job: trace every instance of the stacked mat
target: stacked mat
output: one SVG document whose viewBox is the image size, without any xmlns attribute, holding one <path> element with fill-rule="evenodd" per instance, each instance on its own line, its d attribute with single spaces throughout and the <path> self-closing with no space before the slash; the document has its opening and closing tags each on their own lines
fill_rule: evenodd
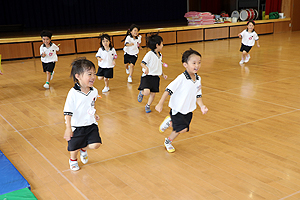
<svg viewBox="0 0 300 200">
<path fill-rule="evenodd" d="M 30 185 L 26 180 L 14 166 L 5 156 L 0 149 L 0 200 L 4 199 L 11 200 L 28 199 L 28 200 L 32 199 L 36 199 L 36 198 L 30 190 Z"/>
</svg>

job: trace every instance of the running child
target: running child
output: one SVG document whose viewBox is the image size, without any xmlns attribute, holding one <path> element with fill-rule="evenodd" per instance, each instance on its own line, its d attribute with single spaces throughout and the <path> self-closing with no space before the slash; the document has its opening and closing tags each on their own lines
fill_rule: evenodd
<svg viewBox="0 0 300 200">
<path fill-rule="evenodd" d="M 199 105 L 201 110 L 203 114 L 207 113 L 208 109 L 203 103 L 202 98 L 201 81 L 201 77 L 197 73 L 201 66 L 201 54 L 193 49 L 191 49 L 184 52 L 182 56 L 182 64 L 187 69 L 168 85 L 159 102 L 155 108 L 158 112 L 161 112 L 163 108 L 163 103 L 170 94 L 169 107 L 171 108 L 170 112 L 170 116 L 166 117 L 160 126 L 159 131 L 164 132 L 172 123 L 173 130 L 168 138 L 165 138 L 164 144 L 168 152 L 172 153 L 176 150 L 171 144 L 178 135 L 189 131 L 189 126 L 193 116 L 193 112 L 197 107 L 196 103 Z"/>
<path fill-rule="evenodd" d="M 110 90 L 109 85 L 109 79 L 113 78 L 113 68 L 115 65 L 115 60 L 117 56 L 116 52 L 112 45 L 110 37 L 108 34 L 104 34 L 100 35 L 100 47 L 97 53 L 96 52 L 96 57 L 98 61 L 98 66 L 99 66 L 97 74 L 99 80 L 105 79 L 104 80 L 105 86 L 103 90 L 101 91 L 104 93 L 109 91 Z"/>
<path fill-rule="evenodd" d="M 161 74 L 166 80 L 168 76 L 164 74 L 162 70 L 162 56 L 161 51 L 163 47 L 163 41 L 162 37 L 157 34 L 153 34 L 147 38 L 147 46 L 151 49 L 144 57 L 141 64 L 143 73 L 141 78 L 140 85 L 138 89 L 140 91 L 138 95 L 138 102 L 142 102 L 144 96 L 150 95 L 148 99 L 148 101 L 145 107 L 146 114 L 151 112 L 150 106 L 155 98 L 155 94 L 159 92 L 160 78 Z"/>
<path fill-rule="evenodd" d="M 129 74 L 128 78 L 128 82 L 131 83 L 132 83 L 132 76 L 134 71 L 134 67 L 138 57 L 139 49 L 143 49 L 142 48 L 140 45 L 142 36 L 140 35 L 139 34 L 140 29 L 137 25 L 133 24 L 132 24 L 128 30 L 126 35 L 122 42 L 125 41 L 125 47 L 123 48 L 124 52 L 124 62 L 127 75 L 128 74 Z"/>
<path fill-rule="evenodd" d="M 242 38 L 242 42 L 240 50 L 241 53 L 242 51 L 242 57 L 240 62 L 238 63 L 241 64 L 249 62 L 250 56 L 249 52 L 254 45 L 256 40 L 257 42 L 257 47 L 260 47 L 259 42 L 259 38 L 257 34 L 254 29 L 255 23 L 253 20 L 247 22 L 247 29 L 243 30 L 242 32 L 238 34 L 239 38 Z"/>
<path fill-rule="evenodd" d="M 77 158 L 78 151 L 80 153 L 80 158 L 82 163 L 85 164 L 88 162 L 88 158 L 87 149 L 98 149 L 102 143 L 99 135 L 99 131 L 97 121 L 99 120 L 99 116 L 96 113 L 95 106 L 95 102 L 98 97 L 98 90 L 95 88 L 93 86 L 95 79 L 95 65 L 90 61 L 85 58 L 78 58 L 72 62 L 71 67 L 72 67 L 70 77 L 72 77 L 75 83 L 74 87 L 70 89 L 70 90 L 67 96 L 64 108 L 64 112 L 66 127 L 64 137 L 68 142 L 68 150 L 70 153 L 70 157 L 69 162 L 71 170 L 76 171 L 80 169 L 78 165 Z"/>
<path fill-rule="evenodd" d="M 56 52 L 57 51 L 59 51 L 59 47 L 53 43 L 51 41 L 52 34 L 50 31 L 44 30 L 40 33 L 40 35 L 42 39 L 43 43 L 40 47 L 40 52 L 43 69 L 43 70 L 46 74 L 46 82 L 43 87 L 47 89 L 49 89 L 50 80 L 52 80 L 54 72 L 55 64 L 58 60 L 58 58 Z"/>
</svg>

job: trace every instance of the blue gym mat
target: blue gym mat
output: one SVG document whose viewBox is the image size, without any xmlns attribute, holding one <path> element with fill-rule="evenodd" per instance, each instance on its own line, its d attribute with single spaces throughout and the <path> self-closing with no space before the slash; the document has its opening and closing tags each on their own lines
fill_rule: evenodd
<svg viewBox="0 0 300 200">
<path fill-rule="evenodd" d="M 0 149 L 0 195 L 4 194 L 18 190 L 25 188 L 31 189 L 30 186 L 30 185 L 26 180 L 19 172 L 14 166 L 5 156 Z"/>
</svg>

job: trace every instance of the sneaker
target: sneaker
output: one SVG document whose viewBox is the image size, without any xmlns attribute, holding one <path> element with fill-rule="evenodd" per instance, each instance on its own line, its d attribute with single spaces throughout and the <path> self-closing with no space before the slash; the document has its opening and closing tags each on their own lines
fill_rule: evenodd
<svg viewBox="0 0 300 200">
<path fill-rule="evenodd" d="M 250 59 L 250 55 L 249 53 L 247 57 L 246 55 L 246 58 L 244 62 L 247 63 Z"/>
<path fill-rule="evenodd" d="M 144 95 L 140 92 L 142 91 L 140 91 L 137 98 L 138 102 L 142 102 L 143 98 Z"/>
<path fill-rule="evenodd" d="M 76 161 L 72 161 L 69 159 L 70 168 L 72 171 L 76 171 L 80 169 L 78 165 L 77 159 Z"/>
<path fill-rule="evenodd" d="M 166 143 L 167 138 L 165 138 L 165 140 L 164 144 L 166 148 L 166 150 L 170 153 L 171 153 L 175 152 L 175 148 L 173 147 L 171 143 L 166 144 L 168 143 Z"/>
<path fill-rule="evenodd" d="M 43 87 L 47 89 L 49 89 L 49 84 L 47 83 L 45 83 Z"/>
<path fill-rule="evenodd" d="M 128 82 L 131 83 L 132 83 L 132 77 L 130 75 L 128 78 Z"/>
<path fill-rule="evenodd" d="M 128 66 L 128 70 L 126 67 L 126 74 L 129 74 L 130 72 L 130 66 Z"/>
<path fill-rule="evenodd" d="M 88 162 L 88 156 L 87 151 L 83 152 L 85 151 L 80 150 L 80 158 L 82 163 L 85 164 Z"/>
<path fill-rule="evenodd" d="M 167 116 L 161 124 L 159 128 L 160 133 L 161 132 L 164 132 L 170 125 L 171 120 L 170 116 Z"/>
<path fill-rule="evenodd" d="M 50 81 L 53 79 L 54 71 L 51 73 Z"/>
<path fill-rule="evenodd" d="M 145 112 L 148 113 L 152 112 L 151 111 L 150 106 L 146 104 L 145 108 Z"/>
<path fill-rule="evenodd" d="M 103 88 L 102 93 L 108 92 L 110 90 L 109 87 L 104 87 L 104 90 Z"/>
</svg>

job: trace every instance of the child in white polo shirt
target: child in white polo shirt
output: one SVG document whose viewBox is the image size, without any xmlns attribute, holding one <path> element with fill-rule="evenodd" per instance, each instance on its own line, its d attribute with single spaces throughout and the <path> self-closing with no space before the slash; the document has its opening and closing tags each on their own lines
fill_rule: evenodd
<svg viewBox="0 0 300 200">
<path fill-rule="evenodd" d="M 160 77 L 162 74 L 165 79 L 167 78 L 167 75 L 163 74 L 162 67 L 162 54 L 160 53 L 163 47 L 163 41 L 162 37 L 157 34 L 153 34 L 147 38 L 147 46 L 151 49 L 144 57 L 141 64 L 143 72 L 141 79 L 140 85 L 138 89 L 140 91 L 138 95 L 138 102 L 142 102 L 144 95 L 150 95 L 148 99 L 148 101 L 145 107 L 146 114 L 151 112 L 150 106 L 155 98 L 155 94 L 159 92 Z"/>
<path fill-rule="evenodd" d="M 64 114 L 65 118 L 66 126 L 64 137 L 68 142 L 68 150 L 70 153 L 70 157 L 69 162 L 71 170 L 75 171 L 79 170 L 77 159 L 78 152 L 80 152 L 80 158 L 82 163 L 86 164 L 88 161 L 87 149 L 96 149 L 100 147 L 101 143 L 101 138 L 99 135 L 99 131 L 97 121 L 99 120 L 99 116 L 96 113 L 95 106 L 95 102 L 98 97 L 98 90 L 95 88 L 93 86 L 95 79 L 95 65 L 90 61 L 84 58 L 77 58 L 71 65 L 72 69 L 70 75 L 73 79 L 75 83 L 75 87 L 71 88 L 66 99 L 64 110 Z"/>
<path fill-rule="evenodd" d="M 129 29 L 128 29 L 125 37 L 122 41 L 122 42 L 125 41 L 125 47 L 123 48 L 124 52 L 124 62 L 127 75 L 128 74 L 129 74 L 128 78 L 128 82 L 131 83 L 132 83 L 132 76 L 134 71 L 134 67 L 138 57 L 139 49 L 143 49 L 142 48 L 140 45 L 142 36 L 140 35 L 139 34 L 140 29 L 137 25 L 133 24 L 132 24 Z"/>
<path fill-rule="evenodd" d="M 187 70 L 181 74 L 173 81 L 168 85 L 159 102 L 155 108 L 158 112 L 161 112 L 163 108 L 163 104 L 169 94 L 170 96 L 169 107 L 171 108 L 170 112 L 170 116 L 166 117 L 159 129 L 162 132 L 172 124 L 173 130 L 168 138 L 165 138 L 164 144 L 168 152 L 174 152 L 175 150 L 171 143 L 180 133 L 188 132 L 193 113 L 192 113 L 197 107 L 196 103 L 199 105 L 203 114 L 206 114 L 208 110 L 202 101 L 201 78 L 197 73 L 201 66 L 201 54 L 194 50 L 191 49 L 184 52 L 182 56 L 182 61 L 183 65 Z"/>
<path fill-rule="evenodd" d="M 240 62 L 239 63 L 241 64 L 249 62 L 250 56 L 249 52 L 254 45 L 256 40 L 257 42 L 257 47 L 260 47 L 259 42 L 259 38 L 257 34 L 254 29 L 255 23 L 253 20 L 247 22 L 247 29 L 243 30 L 242 32 L 238 34 L 239 38 L 242 38 L 241 49 L 240 47 L 240 52 L 242 52 L 242 57 Z"/>
<path fill-rule="evenodd" d="M 51 41 L 52 34 L 50 31 L 44 30 L 40 33 L 40 35 L 42 39 L 43 43 L 40 47 L 40 52 L 43 69 L 43 70 L 46 74 L 46 83 L 44 84 L 44 88 L 49 89 L 50 80 L 52 80 L 54 72 L 55 64 L 58 60 L 58 58 L 56 52 L 57 51 L 59 51 L 59 47 L 53 43 Z"/>
<path fill-rule="evenodd" d="M 98 66 L 99 66 L 97 74 L 99 80 L 102 80 L 104 77 L 105 88 L 101 91 L 104 93 L 109 91 L 109 79 L 113 78 L 113 68 L 115 65 L 115 60 L 117 57 L 116 51 L 115 50 L 112 46 L 110 38 L 111 37 L 107 34 L 103 34 L 101 35 L 100 36 L 100 46 L 101 46 L 96 54 L 96 57 L 98 61 Z"/>
</svg>

